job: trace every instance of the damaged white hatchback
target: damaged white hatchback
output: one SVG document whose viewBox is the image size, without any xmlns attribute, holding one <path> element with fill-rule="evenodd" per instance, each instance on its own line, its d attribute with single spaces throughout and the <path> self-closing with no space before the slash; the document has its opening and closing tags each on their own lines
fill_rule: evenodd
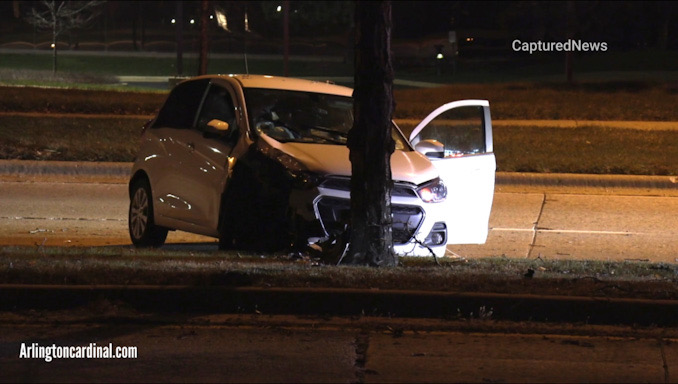
<svg viewBox="0 0 678 384">
<path fill-rule="evenodd" d="M 278 250 L 303 247 L 332 237 L 344 230 L 349 219 L 351 166 L 346 140 L 353 123 L 352 89 L 322 82 L 260 75 L 207 75 L 184 81 L 173 89 L 156 117 L 145 126 L 129 185 L 129 231 L 133 244 L 139 247 L 162 246 L 169 230 L 180 230 L 219 238 L 220 248 Z M 483 100 L 465 100 L 449 103 L 437 109 L 412 130 L 408 140 L 394 123 L 392 132 L 397 147 L 391 158 L 393 184 L 392 203 L 394 248 L 397 254 L 407 256 L 444 256 L 448 244 L 484 243 L 488 233 L 488 224 L 494 191 L 495 168 L 489 103 Z"/>
</svg>

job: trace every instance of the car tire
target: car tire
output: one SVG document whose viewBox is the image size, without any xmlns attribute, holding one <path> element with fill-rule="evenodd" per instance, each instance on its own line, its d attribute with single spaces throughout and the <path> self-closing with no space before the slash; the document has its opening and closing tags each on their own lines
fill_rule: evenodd
<svg viewBox="0 0 678 384">
<path fill-rule="evenodd" d="M 146 179 L 139 179 L 132 185 L 131 192 L 130 205 L 128 215 L 128 223 L 129 233 L 133 244 L 137 247 L 159 247 L 163 245 L 166 239 L 168 232 L 166 228 L 160 227 L 154 224 L 153 202 L 150 185 Z"/>
</svg>

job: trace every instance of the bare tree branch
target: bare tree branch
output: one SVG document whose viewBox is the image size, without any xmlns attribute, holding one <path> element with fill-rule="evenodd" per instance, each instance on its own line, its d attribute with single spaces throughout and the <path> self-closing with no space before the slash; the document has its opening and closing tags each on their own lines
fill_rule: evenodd
<svg viewBox="0 0 678 384">
<path fill-rule="evenodd" d="M 53 54 L 53 72 L 56 73 L 57 42 L 60 35 L 65 31 L 85 27 L 101 13 L 97 8 L 106 1 L 50 1 L 44 0 L 40 4 L 45 10 L 39 11 L 34 7 L 26 18 L 27 22 L 39 29 L 49 30 L 52 32 Z"/>
</svg>

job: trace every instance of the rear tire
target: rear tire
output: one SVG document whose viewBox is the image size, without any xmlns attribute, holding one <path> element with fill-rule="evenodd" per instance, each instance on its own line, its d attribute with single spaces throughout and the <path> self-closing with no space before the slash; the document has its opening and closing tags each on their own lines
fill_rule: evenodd
<svg viewBox="0 0 678 384">
<path fill-rule="evenodd" d="M 133 244 L 137 247 L 143 248 L 148 247 L 159 247 L 163 245 L 168 234 L 168 229 L 154 225 L 154 219 L 153 202 L 150 185 L 146 179 L 140 179 L 133 183 L 128 216 L 128 223 L 129 233 Z"/>
</svg>

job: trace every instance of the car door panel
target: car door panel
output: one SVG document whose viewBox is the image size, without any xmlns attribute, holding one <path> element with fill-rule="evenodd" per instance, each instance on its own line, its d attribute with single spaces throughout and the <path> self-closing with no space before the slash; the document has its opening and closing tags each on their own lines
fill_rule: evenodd
<svg viewBox="0 0 678 384">
<path fill-rule="evenodd" d="M 447 199 L 434 209 L 444 217 L 448 230 L 448 244 L 481 244 L 486 241 L 495 183 L 496 160 L 493 151 L 492 128 L 488 102 L 484 100 L 462 100 L 444 105 L 434 111 L 415 128 L 410 136 L 411 143 L 415 145 L 424 140 L 434 140 L 444 145 L 444 152 L 435 154 L 428 153 L 428 157 L 440 173 L 440 177 L 447 187 Z"/>
<path fill-rule="evenodd" d="M 191 212 L 191 221 L 197 225 L 216 230 L 218 221 L 221 194 L 224 189 L 228 172 L 228 157 L 231 151 L 232 146 L 217 139 L 205 139 L 199 131 L 192 131 L 196 136 L 195 140 L 187 143 L 187 150 L 190 157 L 190 163 L 184 168 L 190 175 L 190 185 L 187 189 L 186 199 L 195 207 Z"/>
<path fill-rule="evenodd" d="M 190 176 L 186 172 L 192 162 L 191 155 L 187 145 L 191 140 L 191 130 L 185 129 L 163 128 L 161 133 L 166 151 L 165 159 L 157 162 L 156 168 L 163 168 L 156 171 L 151 170 L 151 174 L 162 176 L 154 181 L 155 189 L 155 199 L 157 203 L 156 214 L 173 219 L 183 221 L 191 221 L 193 207 L 188 198 L 190 194 L 188 190 L 193 186 Z"/>
<path fill-rule="evenodd" d="M 189 209 L 185 211 L 183 219 L 196 226 L 203 228 L 201 232 L 216 235 L 222 194 L 227 180 L 229 159 L 237 133 L 233 92 L 228 90 L 224 85 L 218 85 L 210 84 L 192 127 L 181 138 L 180 146 L 185 154 L 182 158 L 182 168 L 181 173 L 187 178 L 183 184 L 179 184 L 183 198 L 189 205 Z M 230 125 L 229 131 L 221 133 L 210 131 L 207 123 L 215 118 Z"/>
</svg>

